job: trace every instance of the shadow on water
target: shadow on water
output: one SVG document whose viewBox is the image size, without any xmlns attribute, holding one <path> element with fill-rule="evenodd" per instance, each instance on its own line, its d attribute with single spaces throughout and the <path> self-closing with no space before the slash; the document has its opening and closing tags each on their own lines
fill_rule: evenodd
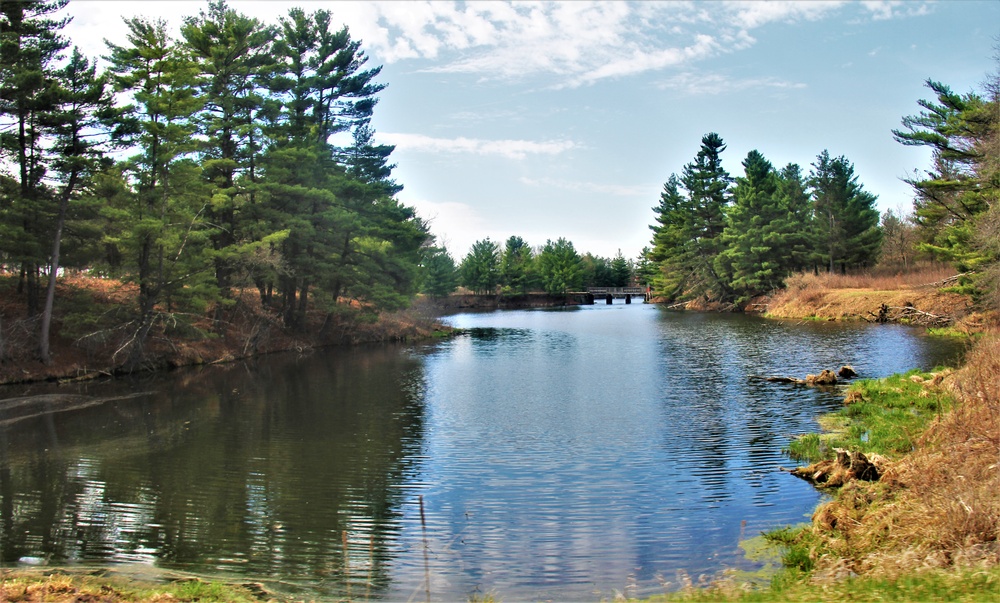
<svg viewBox="0 0 1000 603">
<path fill-rule="evenodd" d="M 376 591 L 386 587 L 407 492 L 398 486 L 412 480 L 423 439 L 422 375 L 419 361 L 392 348 L 266 358 L 254 363 L 212 367 L 95 388 L 81 388 L 83 394 L 115 395 L 127 387 L 154 391 L 148 394 L 75 411 L 51 413 L 0 428 L 0 506 L 3 562 L 90 563 L 94 561 L 156 563 L 163 568 L 280 579 L 288 589 L 304 583 L 313 594 Z"/>
<path fill-rule="evenodd" d="M 777 470 L 789 461 L 779 452 L 793 434 L 815 430 L 815 415 L 841 404 L 837 393 L 748 380 L 751 374 L 800 375 L 851 363 L 866 377 L 939 364 L 957 353 L 957 346 L 901 327 L 782 323 L 738 316 L 667 313 L 653 306 L 619 304 L 573 309 L 456 314 L 447 319 L 467 334 L 429 345 L 362 348 L 273 357 L 112 383 L 8 389 L 0 402 L 0 560 L 4 564 L 125 564 L 264 582 L 279 590 L 313 599 L 364 598 L 455 600 L 490 591 L 518 599 L 597 599 L 616 595 L 645 596 L 671 587 L 678 571 L 695 576 L 727 568 L 754 569 L 737 548 L 741 538 L 806 518 L 820 497 L 810 486 Z M 32 395 L 35 404 L 57 412 L 16 411 L 10 399 Z"/>
</svg>

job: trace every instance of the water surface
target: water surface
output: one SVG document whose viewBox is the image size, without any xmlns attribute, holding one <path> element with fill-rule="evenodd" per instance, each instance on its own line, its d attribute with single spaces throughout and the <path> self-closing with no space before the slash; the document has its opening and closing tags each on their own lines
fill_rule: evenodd
<svg viewBox="0 0 1000 603">
<path fill-rule="evenodd" d="M 959 354 L 959 344 L 900 326 L 779 322 L 734 315 L 672 313 L 647 304 L 461 314 L 446 319 L 470 332 L 453 340 L 427 345 L 356 348 L 266 357 L 256 361 L 56 390 L 100 397 L 131 395 L 93 406 L 0 424 L 0 560 L 4 564 L 131 564 L 225 578 L 261 580 L 279 591 L 316 599 L 454 600 L 491 591 L 506 600 L 599 600 L 620 593 L 641 597 L 677 586 L 679 573 L 696 576 L 754 565 L 742 558 L 737 542 L 761 531 L 806 520 L 820 497 L 809 485 L 778 470 L 793 463 L 780 452 L 792 435 L 816 429 L 815 417 L 841 404 L 838 392 L 755 381 L 749 375 L 803 375 L 846 364 L 871 377 L 949 362 Z M 9 389 L 0 396 L 48 393 L 55 386 L 32 386 L 28 391 Z"/>
</svg>

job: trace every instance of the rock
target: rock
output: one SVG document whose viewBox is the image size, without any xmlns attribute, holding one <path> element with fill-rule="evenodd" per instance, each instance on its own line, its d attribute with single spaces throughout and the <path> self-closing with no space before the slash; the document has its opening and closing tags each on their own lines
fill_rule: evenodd
<svg viewBox="0 0 1000 603">
<path fill-rule="evenodd" d="M 818 375 L 807 375 L 806 380 L 806 385 L 821 386 L 836 385 L 838 381 L 837 376 L 832 370 L 825 369 Z"/>
<path fill-rule="evenodd" d="M 837 376 L 844 379 L 848 379 L 853 378 L 858 376 L 855 370 L 849 365 L 843 365 L 837 372 Z"/>
</svg>

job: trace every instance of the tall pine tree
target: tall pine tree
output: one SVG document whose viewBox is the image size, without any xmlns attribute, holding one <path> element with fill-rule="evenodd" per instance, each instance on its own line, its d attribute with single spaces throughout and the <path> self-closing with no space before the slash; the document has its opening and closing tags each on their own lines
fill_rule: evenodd
<svg viewBox="0 0 1000 603">
<path fill-rule="evenodd" d="M 864 190 L 854 172 L 854 166 L 843 156 L 831 158 L 825 149 L 817 158 L 809 179 L 814 204 L 817 259 L 827 266 L 830 273 L 839 268 L 842 273 L 851 267 L 871 266 L 876 261 L 881 241 L 880 216 L 875 206 L 877 197 Z"/>
</svg>

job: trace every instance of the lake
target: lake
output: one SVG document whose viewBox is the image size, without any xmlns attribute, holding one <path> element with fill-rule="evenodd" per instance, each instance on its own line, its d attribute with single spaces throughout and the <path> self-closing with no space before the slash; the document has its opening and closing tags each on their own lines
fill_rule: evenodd
<svg viewBox="0 0 1000 603">
<path fill-rule="evenodd" d="M 492 592 L 504 600 L 599 600 L 617 595 L 647 596 L 723 570 L 758 568 L 743 557 L 739 542 L 773 528 L 807 521 L 821 496 L 811 486 L 778 469 L 795 465 L 781 451 L 793 435 L 817 430 L 816 417 L 841 405 L 842 393 L 749 379 L 755 375 L 801 376 L 850 363 L 864 378 L 955 362 L 963 344 L 898 325 L 774 321 L 740 315 L 683 313 L 618 301 L 614 305 L 458 314 L 444 319 L 468 333 L 449 340 L 423 344 L 332 349 L 97 383 L 6 387 L 0 398 L 54 393 L 88 396 L 79 407 L 0 421 L 0 562 L 6 567 L 43 564 L 117 567 L 152 576 L 176 571 L 219 579 L 260 582 L 281 593 L 312 599 L 461 600 Z"/>
</svg>

